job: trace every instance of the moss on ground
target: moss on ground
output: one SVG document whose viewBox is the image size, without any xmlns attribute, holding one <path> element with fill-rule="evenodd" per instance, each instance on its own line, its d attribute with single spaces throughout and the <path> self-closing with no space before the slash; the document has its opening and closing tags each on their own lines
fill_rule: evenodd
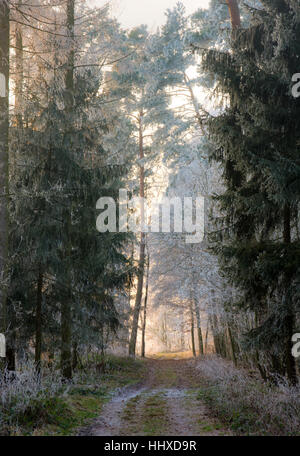
<svg viewBox="0 0 300 456">
<path fill-rule="evenodd" d="M 168 422 L 168 417 L 167 403 L 162 392 L 147 398 L 144 404 L 142 412 L 143 435 L 147 436 L 160 435 L 164 435 L 167 428 Z"/>
<path fill-rule="evenodd" d="M 124 408 L 122 415 L 123 431 L 123 435 L 142 435 L 146 436 L 159 435 L 163 435 L 167 428 L 168 422 L 167 413 L 168 415 L 167 407 L 167 403 L 163 393 L 158 393 L 153 395 L 141 394 L 129 400 Z"/>
<path fill-rule="evenodd" d="M 177 373 L 171 368 L 164 368 L 166 369 L 159 370 L 156 372 L 155 381 L 162 387 L 169 388 L 178 386 L 177 385 Z"/>
</svg>

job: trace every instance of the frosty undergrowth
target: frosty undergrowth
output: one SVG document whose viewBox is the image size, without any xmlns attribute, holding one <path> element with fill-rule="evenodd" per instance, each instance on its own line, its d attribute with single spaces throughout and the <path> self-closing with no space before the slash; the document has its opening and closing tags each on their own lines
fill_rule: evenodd
<svg viewBox="0 0 300 456">
<path fill-rule="evenodd" d="M 48 370 L 44 372 L 43 376 L 40 376 L 36 373 L 34 363 L 28 362 L 24 362 L 20 364 L 19 372 L 13 373 L 6 372 L 0 375 L 0 431 L 11 425 L 15 427 L 25 414 L 31 406 L 40 407 L 44 402 L 67 392 L 70 386 L 63 382 L 58 371 L 52 370 Z"/>
<path fill-rule="evenodd" d="M 281 378 L 276 386 L 265 383 L 254 373 L 246 370 L 235 368 L 233 364 L 218 357 L 214 356 L 203 359 L 196 365 L 200 376 L 206 380 L 208 387 L 203 389 L 202 395 L 208 402 L 214 411 L 232 425 L 233 429 L 239 433 L 273 435 L 300 435 L 300 386 L 292 387 L 288 385 L 285 379 Z"/>
</svg>

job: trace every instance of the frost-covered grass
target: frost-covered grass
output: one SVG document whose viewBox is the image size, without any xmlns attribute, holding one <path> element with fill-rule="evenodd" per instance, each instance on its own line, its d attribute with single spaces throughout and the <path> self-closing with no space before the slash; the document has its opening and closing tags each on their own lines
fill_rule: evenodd
<svg viewBox="0 0 300 456">
<path fill-rule="evenodd" d="M 43 374 L 40 378 L 36 373 L 33 364 L 29 362 L 23 363 L 16 374 L 9 379 L 0 375 L 0 435 L 72 435 L 77 428 L 86 424 L 101 413 L 102 406 L 109 399 L 114 391 L 127 385 L 138 382 L 143 376 L 143 363 L 136 361 L 112 356 L 107 359 L 107 368 L 105 373 L 100 375 L 91 365 L 88 370 L 75 372 L 72 382 L 68 383 L 62 381 L 59 371 L 55 370 L 43 369 Z"/>
<path fill-rule="evenodd" d="M 10 434 L 12 430 L 17 431 L 18 427 L 35 420 L 37 422 L 45 418 L 46 411 L 55 401 L 57 397 L 68 393 L 69 385 L 63 383 L 58 372 L 49 370 L 41 377 L 36 374 L 33 363 L 22 363 L 18 371 L 12 375 L 6 372 L 0 375 L 0 430 L 2 434 Z"/>
<path fill-rule="evenodd" d="M 246 370 L 236 368 L 229 362 L 214 356 L 203 359 L 196 364 L 199 375 L 205 382 L 198 395 L 198 400 L 205 400 L 210 407 L 213 413 L 231 426 L 237 434 L 250 435 L 300 435 L 300 387 L 290 387 L 283 378 L 276 386 L 264 383 L 255 373 L 250 373 Z"/>
</svg>

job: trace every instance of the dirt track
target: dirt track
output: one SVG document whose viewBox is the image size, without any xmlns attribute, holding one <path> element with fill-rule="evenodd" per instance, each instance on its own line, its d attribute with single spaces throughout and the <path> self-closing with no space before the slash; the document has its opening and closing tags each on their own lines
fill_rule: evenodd
<svg viewBox="0 0 300 456">
<path fill-rule="evenodd" d="M 89 427 L 81 430 L 80 435 L 108 436 L 136 436 L 140 435 L 189 436 L 230 435 L 231 433 L 212 417 L 207 408 L 198 397 L 200 387 L 194 366 L 194 361 L 190 359 L 147 359 L 146 364 L 146 373 L 145 380 L 138 386 L 128 388 L 111 400 L 104 408 L 101 416 Z"/>
</svg>

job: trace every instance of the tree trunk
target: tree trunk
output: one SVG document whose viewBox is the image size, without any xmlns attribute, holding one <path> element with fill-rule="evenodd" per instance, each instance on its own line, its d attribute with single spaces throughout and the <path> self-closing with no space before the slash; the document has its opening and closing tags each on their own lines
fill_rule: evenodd
<svg viewBox="0 0 300 456">
<path fill-rule="evenodd" d="M 8 373 L 8 378 L 11 382 L 15 377 L 14 373 L 16 370 L 16 340 L 17 336 L 16 331 L 16 315 L 14 310 L 9 299 L 7 299 L 6 303 L 6 307 L 10 310 L 9 315 L 9 331 L 7 331 L 6 346 L 6 360 L 5 366 Z"/>
<path fill-rule="evenodd" d="M 237 361 L 235 347 L 233 338 L 231 329 L 229 324 L 227 321 L 227 331 L 228 339 L 230 347 L 232 361 L 233 361 L 235 366 L 237 366 Z"/>
<path fill-rule="evenodd" d="M 65 212 L 65 217 L 66 253 L 65 257 L 66 261 L 66 280 L 67 294 L 61 305 L 61 364 L 62 376 L 68 380 L 72 378 L 72 337 L 71 333 L 72 315 L 71 306 L 72 308 L 71 275 L 71 256 L 72 248 L 70 236 L 71 236 L 71 212 L 69 207 L 67 207 Z M 74 106 L 74 61 L 75 57 L 74 50 L 74 36 L 75 14 L 75 0 L 67 0 L 67 33 L 70 41 L 69 42 L 70 50 L 68 54 L 67 70 L 65 80 L 65 108 L 67 113 L 71 116 Z"/>
<path fill-rule="evenodd" d="M 71 217 L 70 211 L 68 207 L 65 216 L 65 232 L 67 240 L 66 251 L 66 286 L 67 290 L 61 305 L 61 368 L 62 376 L 69 381 L 72 377 L 72 336 L 71 332 L 72 318 L 72 314 L 71 307 L 72 309 L 71 272 L 71 246 L 70 239 Z"/>
<path fill-rule="evenodd" d="M 194 317 L 192 304 L 190 304 L 190 308 L 191 324 L 191 338 L 192 348 L 193 356 L 196 357 L 196 348 L 195 344 L 194 327 Z"/>
<path fill-rule="evenodd" d="M 238 0 L 226 0 L 229 9 L 231 20 L 232 29 L 234 30 L 238 28 L 240 28 L 241 24 L 240 14 L 239 7 L 237 1 Z"/>
<path fill-rule="evenodd" d="M 194 108 L 197 121 L 201 129 L 202 133 L 203 135 L 204 133 L 203 126 L 203 122 L 199 109 L 199 104 L 196 98 L 190 83 L 190 81 L 186 73 L 184 73 L 184 80 L 187 88 L 190 94 L 191 100 Z"/>
<path fill-rule="evenodd" d="M 9 323 L 8 327 L 6 334 L 6 358 L 4 363 L 0 363 L 5 367 L 8 372 L 8 380 L 10 381 L 15 378 L 14 373 L 16 369 L 16 355 L 17 333 L 16 328 L 17 326 L 15 309 L 8 297 L 5 304 L 7 311 L 7 320 Z"/>
<path fill-rule="evenodd" d="M 16 368 L 16 364 L 15 355 L 16 355 L 15 348 L 10 345 L 11 346 L 7 346 L 6 351 L 6 368 L 11 374 L 10 375 L 10 379 L 12 379 L 11 375 L 13 375 L 12 373 L 15 372 Z"/>
<path fill-rule="evenodd" d="M 142 298 L 143 289 L 144 273 L 145 251 L 145 233 L 141 232 L 140 248 L 139 259 L 139 265 L 138 280 L 136 297 L 134 310 L 133 313 L 132 329 L 131 334 L 129 345 L 129 356 L 135 356 L 138 327 Z M 143 126 L 143 111 L 140 111 L 139 118 L 139 158 L 142 160 L 144 157 L 144 149 Z M 144 166 L 140 164 L 140 197 L 143 198 L 145 197 L 145 173 Z M 143 210 L 143 206 L 141 209 L 142 212 L 141 217 L 142 218 L 141 225 L 143 225 L 143 216 L 144 218 Z"/>
<path fill-rule="evenodd" d="M 68 380 L 72 378 L 72 361 L 71 338 L 71 312 L 70 297 L 69 294 L 62 303 L 61 306 L 61 371 L 64 378 Z"/>
<path fill-rule="evenodd" d="M 24 78 L 23 71 L 24 71 L 23 64 L 23 46 L 22 25 L 17 23 L 16 22 L 15 37 L 15 43 L 16 51 L 15 49 L 16 63 L 16 67 L 15 90 L 15 108 L 17 128 L 21 129 L 23 125 L 23 117 L 22 113 L 23 103 L 23 76 Z M 21 9 L 22 1 L 18 2 L 18 9 Z"/>
<path fill-rule="evenodd" d="M 210 318 L 211 328 L 213 336 L 215 350 L 216 354 L 221 355 L 221 351 L 219 343 L 219 339 L 218 328 L 216 318 L 217 317 L 213 314 Z"/>
<path fill-rule="evenodd" d="M 65 93 L 66 91 L 65 107 L 67 112 L 72 112 L 74 105 L 74 67 L 75 61 L 74 38 L 75 16 L 75 0 L 67 0 L 67 33 L 69 41 L 67 44 L 70 49 L 68 53 L 67 69 L 65 79 Z"/>
<path fill-rule="evenodd" d="M 185 348 L 185 333 L 184 329 L 185 323 L 184 325 L 184 320 L 182 319 L 180 323 L 180 342 L 181 350 L 183 351 Z M 181 317 L 184 318 L 184 316 Z"/>
<path fill-rule="evenodd" d="M 37 304 L 36 308 L 35 331 L 35 367 L 37 372 L 40 373 L 41 371 L 41 366 L 42 344 L 42 298 L 43 276 L 41 266 L 39 269 L 37 285 Z"/>
<path fill-rule="evenodd" d="M 6 267 L 8 243 L 8 216 L 7 205 L 8 183 L 8 157 L 9 123 L 9 33 L 10 29 L 9 22 L 9 7 L 7 2 L 2 0 L 0 6 L 0 196 L 0 280 L 5 278 L 6 272 Z M 7 329 L 6 294 L 2 285 L 0 288 L 0 332 L 5 334 Z"/>
<path fill-rule="evenodd" d="M 141 306 L 143 289 L 144 271 L 145 249 L 143 234 L 142 232 L 141 237 L 140 251 L 139 258 L 139 265 L 138 280 L 136 297 L 134 310 L 133 314 L 132 329 L 130 338 L 129 349 L 129 356 L 135 356 L 138 327 L 138 324 Z"/>
<path fill-rule="evenodd" d="M 217 354 L 221 356 L 224 356 L 224 350 L 222 346 L 221 336 L 221 332 L 219 327 L 218 316 L 218 310 L 214 298 L 215 294 L 214 290 L 212 290 L 211 305 L 212 314 L 210 316 L 210 321 L 213 337 L 216 355 Z"/>
<path fill-rule="evenodd" d="M 207 322 L 206 329 L 205 338 L 204 353 L 207 354 L 208 346 L 208 341 L 209 325 L 209 317 L 207 318 Z"/>
<path fill-rule="evenodd" d="M 197 326 L 197 331 L 199 350 L 199 356 L 204 354 L 203 339 L 201 325 L 201 321 L 199 305 L 197 299 L 194 299 L 194 303 L 195 311 Z"/>
<path fill-rule="evenodd" d="M 149 271 L 150 263 L 149 252 L 147 256 L 146 273 L 146 287 L 145 291 L 144 308 L 143 316 L 142 335 L 142 341 L 141 354 L 142 358 L 145 358 L 145 336 L 146 328 L 147 308 L 148 295 L 149 277 Z"/>
<path fill-rule="evenodd" d="M 78 352 L 78 344 L 75 340 L 73 343 L 73 348 L 72 365 L 72 369 L 75 370 L 77 368 L 79 359 Z"/>
</svg>

